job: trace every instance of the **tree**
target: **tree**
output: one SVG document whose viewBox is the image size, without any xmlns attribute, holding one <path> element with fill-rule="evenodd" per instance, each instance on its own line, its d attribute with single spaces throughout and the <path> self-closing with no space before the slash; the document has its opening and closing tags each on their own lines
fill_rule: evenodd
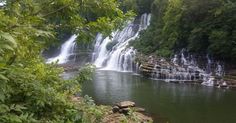
<svg viewBox="0 0 236 123">
<path fill-rule="evenodd" d="M 131 12 L 123 13 L 119 8 L 119 3 L 115 0 L 30 0 L 7 0 L 4 5 L 0 6 L 0 83 L 0 122 L 5 123 L 15 123 L 36 122 L 49 123 L 53 122 L 57 123 L 64 122 L 83 122 L 82 113 L 74 102 L 70 101 L 71 96 L 81 90 L 79 84 L 87 80 L 91 69 L 82 71 L 81 72 L 79 77 L 72 80 L 63 80 L 60 76 L 62 69 L 57 67 L 53 64 L 46 65 L 41 55 L 42 51 L 58 39 L 58 35 L 64 32 L 79 34 L 79 39 L 90 40 L 96 33 L 100 32 L 107 35 L 113 30 L 124 24 L 125 20 L 130 18 L 132 14 Z"/>
<path fill-rule="evenodd" d="M 236 5 L 235 0 L 155 0 L 152 4 L 152 17 L 151 26 L 139 37 L 141 38 L 132 44 L 141 52 L 146 53 L 155 53 L 158 55 L 168 57 L 172 54 L 186 48 L 190 52 L 200 55 L 204 55 L 208 54 L 219 60 L 228 61 L 235 61 L 235 50 L 236 52 L 235 38 L 236 16 L 235 17 Z M 152 35 L 152 38 L 149 36 Z"/>
</svg>

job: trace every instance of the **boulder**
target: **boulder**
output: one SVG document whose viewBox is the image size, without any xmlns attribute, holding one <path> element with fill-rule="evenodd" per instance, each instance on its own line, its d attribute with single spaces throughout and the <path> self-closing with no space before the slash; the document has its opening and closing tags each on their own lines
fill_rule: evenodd
<svg viewBox="0 0 236 123">
<path fill-rule="evenodd" d="M 119 112 L 119 107 L 118 106 L 114 106 L 112 109 L 113 113 L 115 113 Z"/>
<path fill-rule="evenodd" d="M 130 108 L 122 108 L 124 109 L 120 109 L 119 112 L 120 113 L 127 115 L 128 115 L 128 114 L 130 110 Z"/>
<path fill-rule="evenodd" d="M 119 108 L 123 108 L 134 107 L 135 105 L 135 103 L 131 101 L 124 101 L 116 104 Z"/>
</svg>

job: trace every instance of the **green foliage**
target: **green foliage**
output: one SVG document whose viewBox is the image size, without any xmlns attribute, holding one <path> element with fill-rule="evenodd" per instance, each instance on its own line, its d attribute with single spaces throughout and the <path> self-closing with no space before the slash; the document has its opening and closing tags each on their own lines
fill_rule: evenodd
<svg viewBox="0 0 236 123">
<path fill-rule="evenodd" d="M 143 14 L 144 13 L 149 13 L 151 12 L 151 8 L 152 2 L 155 0 L 119 0 L 121 3 L 121 7 L 123 11 L 133 10 L 135 12 L 139 15 Z"/>
<path fill-rule="evenodd" d="M 9 79 L 5 81 L 5 85 L 1 85 L 3 93 L 3 97 L 1 103 L 1 107 L 5 109 L 1 114 L 0 118 L 1 122 L 5 123 L 12 122 L 58 122 L 71 121 L 75 122 L 79 120 L 75 118 L 79 113 L 72 102 L 68 101 L 70 93 L 68 93 L 68 90 L 73 90 L 80 88 L 77 86 L 70 87 L 70 89 L 63 89 L 63 87 L 73 80 L 64 80 L 60 78 L 59 73 L 61 73 L 61 69 L 56 69 L 54 65 L 46 65 L 40 60 L 35 61 L 30 61 L 28 65 L 10 65 L 4 72 L 4 76 Z M 78 85 L 82 82 L 78 81 L 75 81 Z M 78 112 L 75 114 L 71 114 L 71 112 Z"/>
<path fill-rule="evenodd" d="M 152 4 L 152 18 L 150 27 L 143 33 L 140 38 L 136 40 L 133 44 L 140 52 L 148 54 L 151 53 L 157 53 L 162 56 L 170 56 L 175 52 L 180 50 L 184 48 L 191 52 L 199 54 L 205 54 L 207 53 L 214 56 L 216 58 L 227 61 L 235 61 L 236 47 L 235 40 L 236 18 L 235 14 L 236 10 L 236 1 L 234 0 L 172 0 L 155 0 Z"/>
<path fill-rule="evenodd" d="M 108 112 L 112 110 L 112 108 L 108 106 L 102 106 L 104 105 L 98 106 L 94 103 L 94 99 L 93 101 L 92 98 L 86 95 L 85 97 L 84 95 L 84 97 L 79 105 L 80 106 L 80 110 L 84 111 L 83 112 L 83 118 L 82 122 L 85 123 L 101 123 L 102 121 L 102 117 L 103 119 L 104 115 L 108 114 Z"/>
<path fill-rule="evenodd" d="M 138 0 L 121 0 L 121 7 L 123 11 L 127 11 L 132 10 L 137 13 L 138 9 L 138 7 L 136 1 Z"/>
<path fill-rule="evenodd" d="M 81 88 L 81 83 L 91 79 L 92 67 L 81 69 L 78 77 L 69 80 L 65 80 L 59 75 L 64 71 L 53 64 L 45 64 L 41 54 L 42 51 L 53 43 L 53 41 L 57 41 L 58 35 L 64 32 L 79 34 L 80 39 L 90 40 L 98 32 L 107 34 L 116 29 L 123 24 L 125 19 L 128 19 L 134 14 L 130 12 L 125 13 L 120 10 L 118 2 L 115 0 L 56 0 L 7 0 L 5 5 L 0 6 L 0 89 L 0 122 L 5 123 L 78 123 L 83 121 L 83 110 L 75 102 L 71 101 L 71 97 L 79 92 Z M 100 116 L 100 112 L 96 113 Z"/>
</svg>

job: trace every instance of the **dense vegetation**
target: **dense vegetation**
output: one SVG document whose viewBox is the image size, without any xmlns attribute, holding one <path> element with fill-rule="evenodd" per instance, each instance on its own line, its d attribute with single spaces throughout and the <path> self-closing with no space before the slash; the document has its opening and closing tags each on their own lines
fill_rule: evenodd
<svg viewBox="0 0 236 123">
<path fill-rule="evenodd" d="M 150 10 L 152 4 L 154 0 L 120 0 L 121 2 L 121 8 L 123 11 L 127 11 L 132 10 L 138 14 L 139 15 L 145 13 L 149 13 L 151 12 L 151 8 Z"/>
<path fill-rule="evenodd" d="M 215 57 L 215 58 L 227 61 L 236 61 L 236 1 L 234 0 L 155 0 L 150 4 L 152 4 L 151 11 L 153 16 L 152 17 L 151 26 L 145 31 L 143 31 L 141 37 L 136 41 L 131 44 L 141 52 L 147 54 L 156 54 L 156 55 L 168 57 L 181 50 L 181 49 L 185 49 L 191 53 L 204 54 L 209 54 Z"/>
<path fill-rule="evenodd" d="M 79 107 L 75 102 L 71 101 L 72 96 L 80 90 L 80 84 L 89 79 L 89 73 L 91 73 L 91 69 L 87 69 L 81 70 L 79 76 L 72 80 L 63 80 L 59 75 L 64 71 L 60 68 L 56 68 L 56 65 L 52 64 L 45 64 L 44 60 L 41 56 L 41 52 L 47 47 L 57 40 L 60 33 L 68 30 L 72 33 L 79 34 L 78 40 L 88 40 L 98 32 L 109 34 L 111 30 L 116 28 L 123 24 L 123 20 L 127 19 L 133 14 L 129 12 L 124 13 L 119 9 L 119 5 L 116 0 L 32 0 L 0 0 L 0 2 L 3 2 L 0 7 L 0 123 L 31 123 L 35 122 L 48 123 L 61 123 L 84 122 L 89 120 L 83 107 Z M 101 111 L 95 108 L 94 104 L 88 103 L 87 114 L 101 114 Z"/>
</svg>

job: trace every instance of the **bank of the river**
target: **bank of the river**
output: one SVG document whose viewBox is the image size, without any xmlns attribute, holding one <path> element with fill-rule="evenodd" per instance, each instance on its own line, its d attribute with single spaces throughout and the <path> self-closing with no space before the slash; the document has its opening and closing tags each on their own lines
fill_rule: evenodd
<svg viewBox="0 0 236 123">
<path fill-rule="evenodd" d="M 120 122 L 127 123 L 151 123 L 153 122 L 152 118 L 144 114 L 145 110 L 141 108 L 135 107 L 135 102 L 125 101 L 115 104 L 117 105 L 113 107 L 108 105 L 96 105 L 92 99 L 90 97 L 86 96 L 84 97 L 71 97 L 72 101 L 76 102 L 78 109 L 82 110 L 83 112 L 83 116 L 82 114 L 85 123 L 122 123 Z"/>
</svg>

